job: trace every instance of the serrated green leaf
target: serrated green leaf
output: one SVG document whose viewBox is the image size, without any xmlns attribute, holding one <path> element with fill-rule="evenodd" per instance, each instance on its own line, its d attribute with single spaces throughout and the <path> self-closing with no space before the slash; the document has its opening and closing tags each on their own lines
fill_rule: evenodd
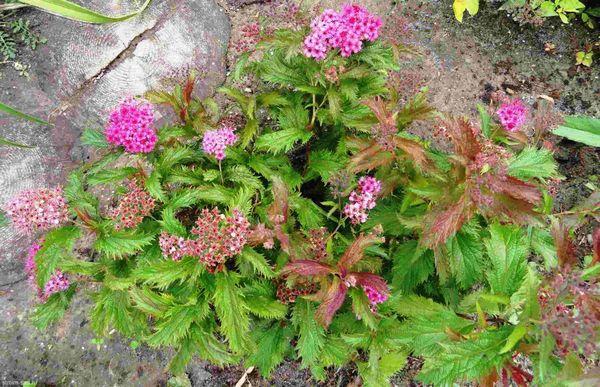
<svg viewBox="0 0 600 387">
<path fill-rule="evenodd" d="M 517 178 L 526 180 L 533 178 L 543 179 L 556 177 L 558 176 L 557 165 L 552 154 L 548 149 L 544 148 L 537 149 L 532 147 L 527 147 L 517 155 L 512 157 L 508 163 L 508 174 Z"/>
<path fill-rule="evenodd" d="M 121 181 L 139 172 L 138 168 L 130 167 L 122 167 L 124 168 L 104 169 L 100 170 L 95 173 L 90 173 L 87 177 L 88 184 L 92 186 L 100 184 L 105 184 L 114 182 Z"/>
<path fill-rule="evenodd" d="M 221 322 L 220 331 L 228 340 L 230 348 L 236 352 L 240 352 L 250 347 L 248 336 L 250 328 L 250 322 L 248 314 L 248 307 L 242 292 L 238 286 L 239 279 L 236 274 L 225 272 L 220 272 L 215 275 L 216 283 L 216 287 L 213 299 L 215 308 L 218 316 Z"/>
<path fill-rule="evenodd" d="M 298 299 L 293 309 L 292 322 L 297 328 L 299 332 L 298 342 L 296 348 L 303 368 L 309 367 L 314 363 L 318 362 L 318 359 L 325 343 L 325 332 L 322 326 L 318 324 L 315 318 L 315 309 L 310 301 L 302 299 Z"/>
<path fill-rule="evenodd" d="M 152 243 L 156 235 L 132 231 L 124 231 L 115 231 L 108 233 L 102 233 L 96 240 L 94 244 L 94 249 L 107 257 L 114 259 L 119 259 L 142 250 L 146 246 Z"/>
<path fill-rule="evenodd" d="M 107 148 L 109 145 L 104 134 L 99 130 L 86 128 L 82 133 L 81 140 L 82 144 L 93 147 L 102 149 L 103 148 Z"/>
<path fill-rule="evenodd" d="M 525 235 L 519 227 L 506 225 L 506 226 L 495 223 L 489 227 L 491 237 L 484 241 L 491 264 L 491 268 L 487 273 L 487 278 L 493 292 L 497 294 L 512 295 L 520 286 L 527 272 L 526 258 L 528 253 L 528 243 Z"/>
</svg>

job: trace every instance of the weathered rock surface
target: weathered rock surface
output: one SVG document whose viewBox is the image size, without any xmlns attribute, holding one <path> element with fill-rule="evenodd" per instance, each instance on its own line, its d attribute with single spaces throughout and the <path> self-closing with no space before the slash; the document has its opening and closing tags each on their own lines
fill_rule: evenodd
<svg viewBox="0 0 600 387">
<path fill-rule="evenodd" d="M 0 205 L 22 189 L 56 185 L 62 183 L 67 172 L 87 155 L 79 144 L 80 132 L 87 127 L 101 128 L 109 110 L 127 95 L 139 95 L 150 89 L 168 88 L 184 79 L 191 69 L 203 75 L 199 91 L 208 95 L 223 79 L 225 70 L 224 57 L 230 34 L 230 24 L 227 16 L 214 0 L 154 0 L 143 14 L 125 22 L 105 25 L 90 25 L 67 20 L 35 10 L 27 11 L 40 33 L 49 41 L 32 54 L 28 79 L 7 68 L 0 82 L 0 101 L 50 121 L 55 126 L 45 127 L 4 116 L 0 116 L 0 136 L 35 146 L 31 149 L 0 147 Z M 11 381 L 34 380 L 48 383 L 103 386 L 107 385 L 156 384 L 163 376 L 165 357 L 157 351 L 133 350 L 119 339 L 107 340 L 98 348 L 89 341 L 94 337 L 86 326 L 85 312 L 88 307 L 82 297 L 76 301 L 66 320 L 53 332 L 38 333 L 27 321 L 26 316 L 34 304 L 33 294 L 24 278 L 23 261 L 32 238 L 17 235 L 9 228 L 0 228 L 0 385 Z M 117 1 L 87 0 L 80 3 L 93 9 L 110 14 L 120 14 L 132 11 L 138 6 L 137 1 Z"/>
</svg>

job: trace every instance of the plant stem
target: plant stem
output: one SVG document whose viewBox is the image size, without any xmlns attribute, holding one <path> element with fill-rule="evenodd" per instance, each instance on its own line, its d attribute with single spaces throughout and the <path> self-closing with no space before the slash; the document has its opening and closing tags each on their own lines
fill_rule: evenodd
<svg viewBox="0 0 600 387">
<path fill-rule="evenodd" d="M 222 170 L 221 160 L 218 160 L 219 172 L 220 172 L 221 184 L 224 185 L 224 180 Z"/>
</svg>

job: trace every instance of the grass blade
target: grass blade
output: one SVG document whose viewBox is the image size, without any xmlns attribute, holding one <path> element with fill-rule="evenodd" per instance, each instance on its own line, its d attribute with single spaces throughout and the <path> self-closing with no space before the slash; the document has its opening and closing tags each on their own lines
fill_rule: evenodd
<svg viewBox="0 0 600 387">
<path fill-rule="evenodd" d="M 144 4 L 136 11 L 132 13 L 115 17 L 109 16 L 96 12 L 67 0 L 19 0 L 20 3 L 35 7 L 56 15 L 76 21 L 98 24 L 111 23 L 126 20 L 137 15 L 147 8 L 151 0 L 146 0 Z"/>
<path fill-rule="evenodd" d="M 41 124 L 46 125 L 51 125 L 51 124 L 43 120 L 33 116 L 26 114 L 0 102 L 0 112 L 4 112 L 17 117 L 20 118 Z"/>
<path fill-rule="evenodd" d="M 0 136 L 0 146 L 3 145 L 18 147 L 23 148 L 33 148 L 35 147 L 31 146 L 15 142 L 9 140 Z"/>
</svg>

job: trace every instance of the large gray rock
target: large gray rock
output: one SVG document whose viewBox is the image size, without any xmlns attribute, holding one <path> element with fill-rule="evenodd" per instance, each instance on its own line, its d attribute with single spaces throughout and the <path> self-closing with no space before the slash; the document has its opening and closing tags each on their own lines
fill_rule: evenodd
<svg viewBox="0 0 600 387">
<path fill-rule="evenodd" d="M 63 183 L 67 172 L 87 156 L 78 140 L 85 127 L 103 127 L 108 111 L 126 96 L 142 94 L 150 89 L 167 89 L 184 80 L 191 69 L 203 75 L 198 91 L 202 94 L 210 94 L 223 79 L 225 70 L 224 58 L 230 34 L 230 24 L 227 16 L 214 0 L 154 0 L 142 15 L 121 23 L 98 25 L 78 23 L 34 10 L 26 11 L 48 42 L 37 50 L 28 61 L 31 65 L 28 79 L 9 69 L 3 68 L 0 83 L 0 101 L 50 121 L 55 126 L 47 127 L 19 120 L 4 115 L 0 115 L 0 136 L 35 146 L 31 149 L 0 147 L 0 205 L 23 189 L 54 186 Z M 166 362 L 162 356 L 151 351 L 133 350 L 116 340 L 108 340 L 98 349 L 89 343 L 93 337 L 86 325 L 85 310 L 89 307 L 79 298 L 66 320 L 57 332 L 40 333 L 34 330 L 27 321 L 27 314 L 36 301 L 24 278 L 23 264 L 27 249 L 34 238 L 16 234 L 10 227 L 0 228 L 0 361 L 0 383 L 17 380 L 34 380 L 61 384 L 92 385 L 139 384 L 162 378 L 162 369 Z M 81 4 L 108 14 L 120 14 L 132 11 L 142 1 L 121 1 L 85 0 Z"/>
</svg>

